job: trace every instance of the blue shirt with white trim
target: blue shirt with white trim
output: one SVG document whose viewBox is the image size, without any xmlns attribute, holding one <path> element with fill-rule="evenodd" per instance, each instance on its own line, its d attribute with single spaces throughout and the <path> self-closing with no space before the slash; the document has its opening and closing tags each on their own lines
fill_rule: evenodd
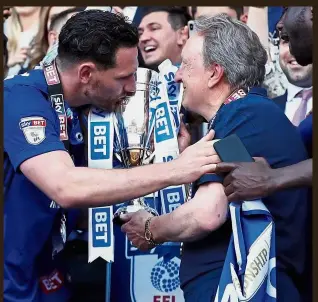
<svg viewBox="0 0 318 302">
<path fill-rule="evenodd" d="M 65 152 L 65 148 L 59 137 L 60 129 L 58 117 L 48 100 L 47 84 L 42 70 L 39 69 L 4 80 L 4 185 L 5 189 L 4 222 L 4 301 L 39 301 L 43 302 L 56 301 L 67 301 L 70 293 L 66 287 L 62 263 L 55 254 L 63 248 L 62 234 L 60 230 L 64 211 L 53 201 L 42 192 L 20 172 L 19 166 L 26 160 L 45 153 L 60 150 Z M 71 146 L 76 150 L 75 159 L 79 164 L 84 162 L 83 137 L 80 133 L 79 123 L 70 112 L 68 107 L 69 123 L 70 129 L 69 133 Z M 68 233 L 74 229 L 77 210 L 71 210 L 66 213 L 66 229 Z"/>
<path fill-rule="evenodd" d="M 256 157 L 264 157 L 273 168 L 285 167 L 299 162 L 308 158 L 307 153 L 299 133 L 280 109 L 265 95 L 261 88 L 252 90 L 245 98 L 234 101 L 227 105 L 222 106 L 217 114 L 212 127 L 215 131 L 215 139 L 221 139 L 234 133 L 240 137 L 251 156 Z M 304 271 L 304 267 L 306 247 L 306 237 L 305 233 L 310 203 L 308 188 L 299 188 L 280 191 L 262 200 L 274 217 L 276 228 L 276 243 L 278 295 L 283 291 L 288 291 L 288 288 L 284 289 L 279 286 L 279 272 L 284 271 L 297 285 Z M 181 287 L 183 288 L 201 276 L 217 270 L 221 271 L 226 255 L 232 230 L 230 219 L 225 224 L 203 239 L 193 242 L 184 244 L 180 272 Z M 208 182 L 217 182 L 222 183 L 222 178 L 213 174 L 208 174 L 197 180 L 197 187 Z"/>
</svg>

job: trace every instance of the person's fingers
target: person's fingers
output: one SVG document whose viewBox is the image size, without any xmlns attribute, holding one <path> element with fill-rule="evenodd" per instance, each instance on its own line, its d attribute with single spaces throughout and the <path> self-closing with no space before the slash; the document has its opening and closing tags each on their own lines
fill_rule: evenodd
<svg viewBox="0 0 318 302">
<path fill-rule="evenodd" d="M 236 202 L 240 200 L 240 199 L 237 193 L 235 192 L 233 193 L 228 196 L 227 195 L 228 202 Z"/>
<path fill-rule="evenodd" d="M 230 173 L 226 175 L 223 181 L 223 186 L 226 187 L 232 183 L 233 179 L 232 175 L 230 174 L 232 173 Z"/>
<path fill-rule="evenodd" d="M 224 191 L 226 196 L 230 196 L 234 191 L 234 188 L 232 184 L 230 184 L 224 188 Z"/>
<path fill-rule="evenodd" d="M 204 165 L 202 168 L 203 174 L 214 173 L 215 173 L 216 165 L 217 164 L 206 164 L 208 165 Z"/>
<path fill-rule="evenodd" d="M 198 143 L 201 142 L 211 141 L 214 137 L 215 136 L 215 132 L 212 128 L 207 134 L 198 141 Z"/>
<path fill-rule="evenodd" d="M 125 214 L 121 214 L 120 217 L 121 221 L 123 221 L 123 223 L 126 223 L 131 220 L 132 217 L 134 213 L 129 213 Z"/>
<path fill-rule="evenodd" d="M 238 164 L 236 163 L 232 163 L 222 162 L 217 164 L 215 172 L 218 173 L 226 173 L 230 172 L 238 167 Z"/>
<path fill-rule="evenodd" d="M 184 32 L 187 33 L 188 37 L 189 37 L 189 27 L 186 25 L 184 28 Z"/>
</svg>

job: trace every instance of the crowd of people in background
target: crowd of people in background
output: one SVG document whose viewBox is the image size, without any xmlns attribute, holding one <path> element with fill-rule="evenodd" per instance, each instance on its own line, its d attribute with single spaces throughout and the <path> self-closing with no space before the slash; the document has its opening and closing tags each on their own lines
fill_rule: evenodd
<svg viewBox="0 0 318 302">
<path fill-rule="evenodd" d="M 273 98 L 283 95 L 288 85 L 288 81 L 281 67 L 279 59 L 279 40 L 278 29 L 272 24 L 276 24 L 283 9 L 282 7 L 213 7 L 174 7 L 152 6 L 150 7 L 112 7 L 113 11 L 123 14 L 133 22 L 139 28 L 140 36 L 139 51 L 139 63 L 141 67 L 156 68 L 163 60 L 168 58 L 175 64 L 181 64 L 180 54 L 188 35 L 186 27 L 189 20 L 197 18 L 202 15 L 213 16 L 217 14 L 224 13 L 247 24 L 251 29 L 257 33 L 268 54 L 268 61 L 265 79 L 263 85 L 267 90 L 269 96 Z M 10 8 L 11 15 L 4 23 L 4 31 L 6 44 L 5 49 L 8 55 L 5 59 L 5 75 L 10 76 L 22 73 L 33 68 L 38 65 L 57 40 L 58 34 L 67 20 L 74 14 L 85 9 L 86 7 L 59 6 L 57 7 L 14 7 Z"/>
</svg>

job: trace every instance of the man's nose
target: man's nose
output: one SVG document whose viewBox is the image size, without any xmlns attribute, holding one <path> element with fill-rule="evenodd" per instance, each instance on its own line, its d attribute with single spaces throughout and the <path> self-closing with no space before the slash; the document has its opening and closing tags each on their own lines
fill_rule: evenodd
<svg viewBox="0 0 318 302">
<path fill-rule="evenodd" d="M 127 84 L 126 84 L 124 88 L 127 95 L 127 96 L 131 96 L 135 94 L 136 90 L 136 77 L 134 76 L 133 75 Z"/>
<path fill-rule="evenodd" d="M 149 31 L 145 30 L 139 37 L 139 41 L 141 42 L 145 42 L 151 39 L 151 36 Z"/>
</svg>

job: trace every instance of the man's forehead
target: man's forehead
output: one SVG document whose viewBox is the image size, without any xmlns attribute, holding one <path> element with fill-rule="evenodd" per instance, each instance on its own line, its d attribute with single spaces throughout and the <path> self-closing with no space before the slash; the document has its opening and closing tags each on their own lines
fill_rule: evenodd
<svg viewBox="0 0 318 302">
<path fill-rule="evenodd" d="M 202 50 L 203 42 L 203 37 L 199 35 L 195 34 L 189 38 L 186 43 L 182 51 L 182 58 L 185 59 L 191 59 L 192 56 L 196 56 L 201 54 Z"/>
<path fill-rule="evenodd" d="M 168 18 L 168 12 L 162 11 L 155 11 L 157 12 L 152 12 L 144 16 L 139 26 L 139 28 L 145 27 L 146 26 L 152 23 L 156 23 L 161 24 L 166 23 Z"/>
<path fill-rule="evenodd" d="M 134 72 L 135 72 L 138 67 L 138 52 L 137 47 L 132 47 L 130 48 L 120 48 L 117 50 L 116 57 L 116 63 L 115 70 L 116 68 L 116 73 L 123 76 L 128 75 Z"/>
</svg>

